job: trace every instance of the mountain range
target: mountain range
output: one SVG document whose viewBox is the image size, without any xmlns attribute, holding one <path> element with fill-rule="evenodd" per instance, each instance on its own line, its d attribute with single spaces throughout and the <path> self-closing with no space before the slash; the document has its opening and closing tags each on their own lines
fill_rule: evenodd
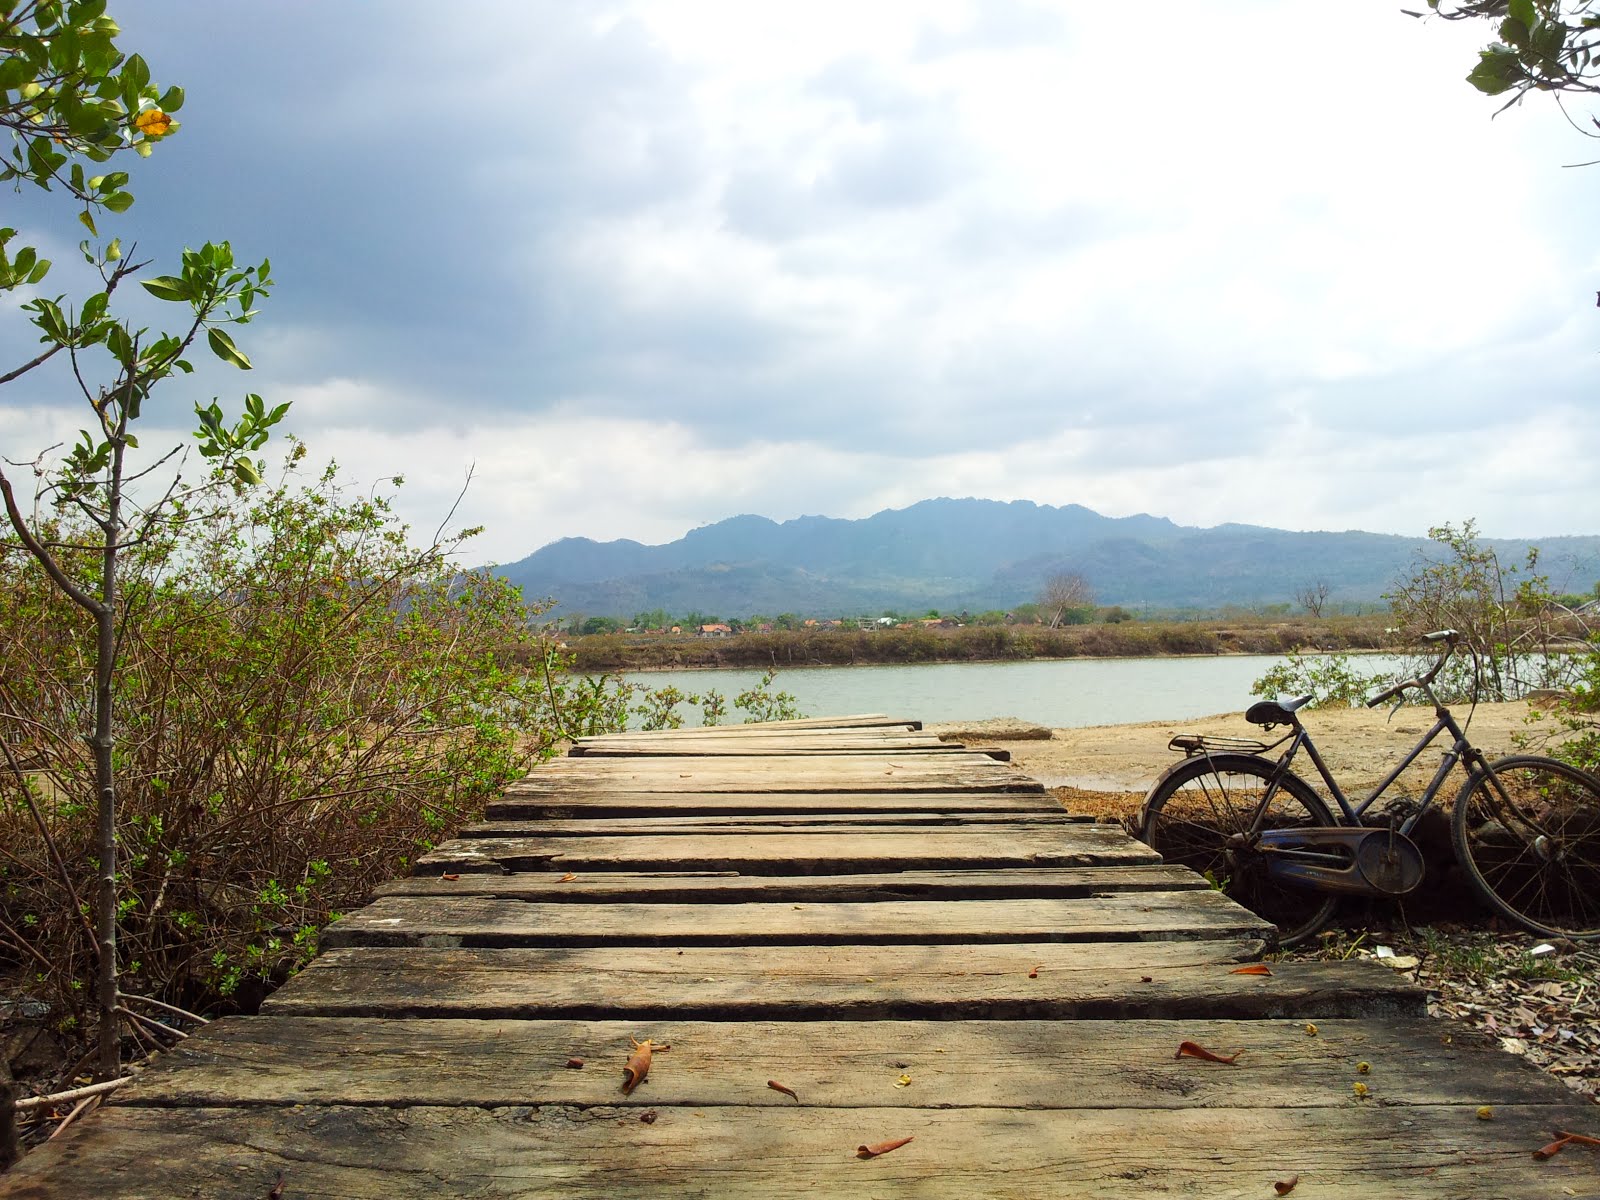
<svg viewBox="0 0 1600 1200">
<path fill-rule="evenodd" d="M 805 616 L 838 616 L 935 608 L 945 612 L 1007 609 L 1037 598 L 1047 577 L 1069 572 L 1086 578 L 1099 604 L 1167 610 L 1285 603 L 1310 585 L 1325 584 L 1330 603 L 1375 602 L 1424 555 L 1439 549 L 1425 538 L 1359 532 L 1297 532 L 1234 523 L 1199 529 L 1147 514 L 1110 518 L 1078 505 L 1052 506 L 1023 501 L 938 498 L 856 520 L 811 516 L 780 522 L 754 515 L 737 516 L 698 528 L 664 545 L 564 537 L 523 559 L 491 569 L 521 586 L 528 600 L 554 599 L 557 613 L 624 617 L 659 608 L 676 615 L 694 611 L 726 617 L 790 612 Z M 1557 591 L 1587 591 L 1600 575 L 1600 535 L 1539 539 L 1540 563 Z M 1530 540 L 1484 538 L 1505 565 L 1524 559 Z"/>
</svg>

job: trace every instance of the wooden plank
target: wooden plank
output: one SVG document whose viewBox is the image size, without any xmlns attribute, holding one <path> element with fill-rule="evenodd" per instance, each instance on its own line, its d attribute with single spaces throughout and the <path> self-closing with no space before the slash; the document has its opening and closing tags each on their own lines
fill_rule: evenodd
<svg viewBox="0 0 1600 1200">
<path fill-rule="evenodd" d="M 782 754 L 876 754 L 912 751 L 925 754 L 972 753 L 961 744 L 945 742 L 931 735 L 908 734 L 897 737 L 850 737 L 821 735 L 756 738 L 746 737 L 681 739 L 659 738 L 637 738 L 615 741 L 580 739 L 570 749 L 568 756 L 582 758 L 634 756 L 744 756 Z"/>
<path fill-rule="evenodd" d="M 754 735 L 786 731 L 845 730 L 861 731 L 879 728 L 889 730 L 920 731 L 924 726 L 920 720 L 880 714 L 857 714 L 843 716 L 803 718 L 764 722 L 744 722 L 707 727 L 703 726 L 654 731 L 634 730 L 594 736 L 619 739 L 637 736 L 662 736 L 692 738 L 713 734 L 747 733 Z"/>
<path fill-rule="evenodd" d="M 602 838 L 468 838 L 445 842 L 416 860 L 412 874 L 423 875 L 472 871 L 537 870 L 736 870 L 749 874 L 793 874 L 806 869 L 821 874 L 888 870 L 1066 866 L 1134 865 L 1158 862 L 1160 857 L 1113 825 L 1065 824 L 1022 832 L 980 829 L 880 833 L 869 838 L 851 834 L 706 834 L 695 836 L 621 836 Z"/>
<path fill-rule="evenodd" d="M 1353 1079 L 1368 1084 L 1373 1105 L 1569 1104 L 1576 1098 L 1551 1077 L 1471 1031 L 1454 1031 L 1446 1041 L 1437 1020 L 1323 1021 L 1315 1038 L 1293 1021 L 1038 1021 L 734 1022 L 669 1021 L 643 1028 L 636 1022 L 401 1020 L 263 1016 L 218 1020 L 158 1059 L 118 1096 L 119 1103 L 172 1107 L 316 1104 L 499 1106 L 525 1104 L 790 1106 L 796 1102 L 764 1086 L 772 1077 L 795 1089 L 807 1107 L 1102 1109 L 1351 1107 Z M 656 1058 L 647 1086 L 621 1097 L 617 1084 L 633 1037 L 671 1046 Z M 1174 1054 L 1185 1039 L 1240 1056 L 1230 1069 Z M 1093 1087 L 1063 1087 L 1071 1079 L 1093 1080 Z M 573 1056 L 585 1061 L 580 1071 L 565 1066 Z"/>
<path fill-rule="evenodd" d="M 273 1015 L 688 1020 L 1078 1019 L 1322 1018 L 1423 1015 L 1424 991 L 1376 963 L 1274 963 L 1271 978 L 1231 974 L 1231 968 L 1260 955 L 1261 940 L 917 946 L 625 947 L 526 949 L 344 949 L 325 952 L 265 1001 L 262 1011 Z"/>
<path fill-rule="evenodd" d="M 990 899 L 1009 897 L 1079 897 L 1108 892 L 1174 891 L 1209 888 L 1210 884 L 1187 868 L 1162 864 L 1130 867 L 1016 868 L 1000 871 L 929 871 L 831 876 L 742 876 L 732 872 L 675 873 L 613 872 L 571 873 L 529 872 L 501 875 L 465 873 L 452 880 L 437 876 L 402 878 L 381 884 L 375 889 L 378 896 L 482 896 L 561 903 L 681 901 L 715 903 L 761 900 L 772 902 L 847 901 L 866 903 L 891 900 Z"/>
<path fill-rule="evenodd" d="M 608 786 L 631 791 L 757 792 L 767 793 L 911 790 L 934 792 L 963 791 L 1043 791 L 1041 784 L 980 754 L 964 752 L 947 754 L 847 755 L 816 756 L 778 755 L 748 758 L 606 758 L 558 759 L 540 766 L 522 785 L 520 792 L 579 784 L 592 790 Z"/>
<path fill-rule="evenodd" d="M 385 897 L 332 923 L 319 936 L 322 947 L 379 946 L 517 947 L 787 945 L 1097 942 L 1219 938 L 1266 938 L 1274 927 L 1217 891 L 1207 890 L 1175 892 L 1124 892 L 1070 899 L 1016 899 L 858 903 L 558 904 L 484 897 Z"/>
<path fill-rule="evenodd" d="M 1371 1196 L 1394 1200 L 1451 1197 L 1557 1200 L 1597 1194 L 1594 1155 L 1580 1147 L 1539 1163 L 1528 1152 L 1548 1140 L 1553 1124 L 1594 1135 L 1600 1127 L 1594 1105 L 1500 1105 L 1493 1121 L 1475 1120 L 1471 1102 L 1444 1105 L 1220 1109 L 1091 1109 L 1040 1111 L 750 1106 L 662 1107 L 649 1125 L 634 1106 L 473 1108 L 357 1106 L 161 1109 L 119 1105 L 31 1155 L 0 1182 L 0 1198 L 168 1200 L 180 1196 L 266 1196 L 281 1175 L 286 1196 L 371 1200 L 439 1200 L 440 1196 L 606 1198 L 685 1196 L 770 1199 L 800 1190 L 819 1196 L 933 1200 L 1212 1196 L 1272 1197 L 1274 1182 L 1296 1175 L 1306 1196 Z M 915 1139 L 885 1157 L 862 1161 L 856 1146 L 900 1137 Z"/>
<path fill-rule="evenodd" d="M 541 787 L 532 790 L 514 783 L 500 799 L 489 801 L 484 812 L 489 820 L 550 818 L 712 815 L 891 813 L 898 812 L 945 812 L 972 815 L 989 812 L 1056 813 L 1064 811 L 1059 801 L 1038 792 L 941 793 L 893 792 L 756 794 L 687 792 L 661 793 L 620 791 L 576 785 L 556 789 Z"/>
<path fill-rule="evenodd" d="M 502 819 L 469 824 L 458 830 L 459 837 L 614 836 L 710 834 L 715 833 L 838 833 L 866 836 L 882 833 L 961 829 L 1006 829 L 1022 832 L 1037 828 L 1090 822 L 1088 818 L 1072 816 L 1062 811 L 963 815 L 956 813 L 905 813 L 845 815 L 761 814 L 742 816 L 697 816 L 523 820 Z"/>
</svg>

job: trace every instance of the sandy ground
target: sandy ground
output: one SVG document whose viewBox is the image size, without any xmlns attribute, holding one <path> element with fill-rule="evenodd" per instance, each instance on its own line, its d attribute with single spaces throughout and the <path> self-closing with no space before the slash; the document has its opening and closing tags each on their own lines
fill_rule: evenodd
<svg viewBox="0 0 1600 1200">
<path fill-rule="evenodd" d="M 973 747 L 998 747 L 1010 751 L 1014 766 L 1051 788 L 1060 788 L 1070 807 L 1106 815 L 1116 814 L 1115 796 L 1131 794 L 1133 806 L 1166 768 L 1181 758 L 1166 746 L 1176 732 L 1201 732 L 1273 742 L 1282 729 L 1266 734 L 1245 722 L 1241 712 L 1188 720 L 1048 730 L 1010 719 L 929 725 L 930 731 Z M 1354 801 L 1364 796 L 1432 725 L 1430 710 L 1408 706 L 1392 713 L 1387 709 L 1319 709 L 1304 714 L 1303 721 L 1342 788 Z M 1537 744 L 1552 725 L 1547 721 L 1530 721 L 1527 703 L 1479 704 L 1467 728 L 1469 740 L 1492 758 L 1518 750 L 1518 737 Z M 1419 793 L 1438 764 L 1438 750 L 1430 747 L 1405 775 L 1400 783 Z M 1302 774 L 1314 778 L 1316 772 L 1303 752 L 1297 762 Z M 1464 774 L 1446 783 L 1446 796 L 1452 796 Z M 1073 803 L 1095 795 L 1099 803 Z M 1465 706 L 1456 713 L 1458 720 L 1467 718 Z"/>
</svg>

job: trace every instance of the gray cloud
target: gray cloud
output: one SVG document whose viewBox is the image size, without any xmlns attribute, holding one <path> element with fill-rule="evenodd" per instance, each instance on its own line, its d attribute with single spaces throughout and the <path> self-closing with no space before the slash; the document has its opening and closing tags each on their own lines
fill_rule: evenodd
<svg viewBox="0 0 1600 1200">
<path fill-rule="evenodd" d="M 478 459 L 477 510 L 509 558 L 564 533 L 663 537 L 740 510 L 849 515 L 954 490 L 1212 520 L 1257 520 L 1262 485 L 1294 493 L 1282 521 L 1411 531 L 1478 510 L 1491 533 L 1586 529 L 1600 504 L 1589 479 L 1529 474 L 1508 450 L 1527 429 L 1562 428 L 1562 455 L 1600 452 L 1595 424 L 1571 420 L 1591 395 L 1597 330 L 1586 309 L 1600 236 L 1567 214 L 1588 210 L 1593 175 L 1556 168 L 1577 155 L 1555 115 L 1528 106 L 1493 123 L 1459 78 L 1472 38 L 1376 10 L 1311 13 L 1289 1 L 1175 11 L 1169 39 L 1144 46 L 1136 86 L 1106 49 L 1127 33 L 1121 11 L 983 2 L 930 17 L 918 6 L 711 9 L 664 0 L 479 4 L 448 14 L 425 4 L 223 6 L 191 0 L 119 0 L 112 10 L 159 76 L 189 89 L 181 133 L 138 169 L 138 204 L 128 220 L 145 250 L 168 259 L 189 239 L 223 236 L 274 262 L 280 286 L 246 339 L 260 369 L 248 379 L 214 367 L 164 393 L 155 411 L 176 429 L 193 401 L 252 389 L 296 399 L 293 426 L 368 477 L 404 468 L 426 510 Z M 1218 64 L 1282 60 L 1283 45 L 1301 47 L 1264 83 Z M 13 357 L 29 343 L 14 316 L 0 315 L 0 350 Z M 1348 71 L 1356 52 L 1384 89 L 1355 88 Z M 52 406 L 44 391 L 3 397 L 7 405 Z"/>
</svg>

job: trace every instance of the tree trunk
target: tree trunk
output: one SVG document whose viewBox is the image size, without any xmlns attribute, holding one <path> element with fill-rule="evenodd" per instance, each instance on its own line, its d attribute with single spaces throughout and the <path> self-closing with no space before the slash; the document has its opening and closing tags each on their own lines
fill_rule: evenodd
<svg viewBox="0 0 1600 1200">
<path fill-rule="evenodd" d="M 120 1075 L 120 1020 L 118 1015 L 117 910 L 116 870 L 117 850 L 114 774 L 113 680 L 117 653 L 116 635 L 117 565 L 120 542 L 120 497 L 122 445 L 114 440 L 111 484 L 106 517 L 99 604 L 95 614 L 97 635 L 93 746 L 97 797 L 99 877 L 96 902 L 98 956 L 97 985 L 99 1027 L 97 1072 L 101 1080 L 110 1080 Z"/>
</svg>

